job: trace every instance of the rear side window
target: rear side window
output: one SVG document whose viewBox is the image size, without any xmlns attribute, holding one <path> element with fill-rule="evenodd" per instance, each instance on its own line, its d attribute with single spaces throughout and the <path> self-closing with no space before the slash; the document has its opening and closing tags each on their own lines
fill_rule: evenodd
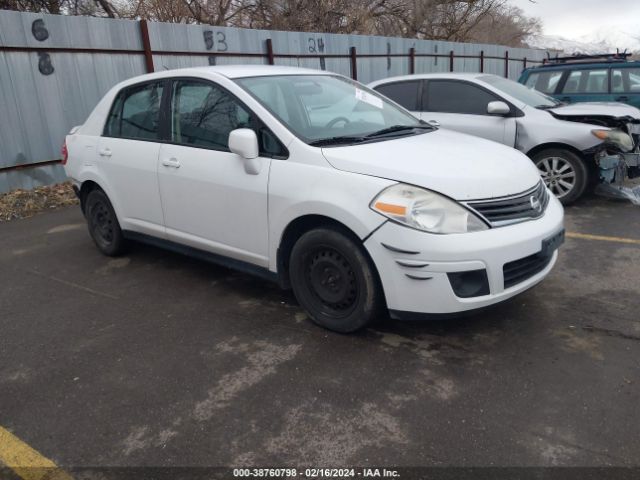
<svg viewBox="0 0 640 480">
<path fill-rule="evenodd" d="M 483 115 L 487 115 L 487 108 L 489 103 L 501 99 L 481 88 L 467 82 L 455 81 L 439 81 L 430 80 L 427 85 L 427 94 L 426 98 L 428 111 L 434 112 L 466 114 Z"/>
<path fill-rule="evenodd" d="M 249 128 L 255 130 L 258 137 L 261 155 L 275 157 L 286 157 L 286 150 L 272 132 L 268 129 L 239 101 L 225 90 L 210 83 L 191 80 L 178 80 L 173 82 L 173 92 L 171 104 L 171 141 L 176 144 L 220 150 L 229 151 L 228 140 L 231 131 L 240 128 Z"/>
<path fill-rule="evenodd" d="M 612 74 L 612 92 L 617 93 L 640 93 L 640 68 L 619 68 L 617 69 L 613 69 Z"/>
<path fill-rule="evenodd" d="M 157 82 L 128 88 L 119 93 L 113 105 L 106 123 L 104 134 L 106 136 L 132 139 L 149 140 L 159 140 L 160 108 L 163 90 L 163 82 Z"/>
<path fill-rule="evenodd" d="M 405 108 L 411 111 L 415 111 L 420 110 L 418 99 L 419 99 L 419 91 L 420 81 L 407 81 L 405 82 L 400 82 L 377 86 L 375 90 L 386 96 Z"/>
<path fill-rule="evenodd" d="M 576 70 L 571 72 L 565 83 L 562 93 L 566 94 L 581 93 L 608 93 L 608 69 L 594 69 L 592 70 Z"/>
<path fill-rule="evenodd" d="M 547 94 L 551 94 L 555 93 L 556 89 L 563 74 L 563 71 L 545 71 L 543 72 L 534 72 L 530 74 L 526 81 L 525 86 Z"/>
</svg>

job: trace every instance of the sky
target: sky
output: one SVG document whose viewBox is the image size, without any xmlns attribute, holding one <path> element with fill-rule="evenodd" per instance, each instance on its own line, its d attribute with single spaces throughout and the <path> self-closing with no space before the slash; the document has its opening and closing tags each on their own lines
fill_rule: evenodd
<svg viewBox="0 0 640 480">
<path fill-rule="evenodd" d="M 534 0 L 535 4 L 530 0 L 510 0 L 512 4 L 521 8 L 530 16 L 541 18 L 543 23 L 543 33 L 549 35 L 556 35 L 571 39 L 577 39 L 584 35 L 591 35 L 597 31 L 601 32 L 604 27 L 611 26 L 627 29 L 633 32 L 640 30 L 640 0 Z"/>
</svg>

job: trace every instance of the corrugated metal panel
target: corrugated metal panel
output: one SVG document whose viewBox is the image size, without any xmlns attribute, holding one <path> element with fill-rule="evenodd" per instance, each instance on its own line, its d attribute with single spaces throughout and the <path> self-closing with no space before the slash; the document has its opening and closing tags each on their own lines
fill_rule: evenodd
<svg viewBox="0 0 640 480">
<path fill-rule="evenodd" d="M 0 11 L 0 46 L 13 48 L 0 53 L 0 168 L 52 160 L 59 157 L 59 149 L 65 135 L 73 125 L 81 124 L 105 92 L 120 81 L 146 72 L 139 22 L 98 18 L 62 16 Z M 350 76 L 351 65 L 348 56 L 351 47 L 355 47 L 359 55 L 383 55 L 378 57 L 358 57 L 357 62 L 358 79 L 365 83 L 382 78 L 409 73 L 409 48 L 416 49 L 415 73 L 446 71 L 450 68 L 448 54 L 452 49 L 456 55 L 478 56 L 482 50 L 486 57 L 498 57 L 502 59 L 485 58 L 485 72 L 504 75 L 506 47 L 371 36 L 326 34 L 314 32 L 286 32 L 181 24 L 148 23 L 155 70 L 211 65 L 267 63 L 266 40 L 271 38 L 276 64 L 322 69 Z M 47 166 L 35 169 L 0 172 L 0 192 L 19 187 L 27 188 L 64 179 L 61 166 Z M 510 58 L 527 58 L 531 64 L 544 58 L 543 50 L 509 49 Z M 477 58 L 455 58 L 454 71 L 479 71 L 480 63 Z M 510 61 L 509 76 L 516 79 L 522 68 L 522 61 Z M 340 58 L 304 57 L 306 55 L 344 55 Z M 433 53 L 448 56 L 437 58 L 419 56 Z M 83 49 L 79 52 L 55 51 L 57 49 Z M 40 51 L 19 51 L 15 48 L 36 48 Z M 182 55 L 168 52 L 189 52 L 203 55 Z M 257 56 L 232 56 L 233 53 Z M 109 50 L 101 53 L 90 50 Z"/>
</svg>

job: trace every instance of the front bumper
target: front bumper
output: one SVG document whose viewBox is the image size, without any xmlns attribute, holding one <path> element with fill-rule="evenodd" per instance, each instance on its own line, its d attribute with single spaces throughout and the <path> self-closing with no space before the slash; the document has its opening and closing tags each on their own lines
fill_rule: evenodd
<svg viewBox="0 0 640 480">
<path fill-rule="evenodd" d="M 505 288 L 504 265 L 540 253 L 544 241 L 563 229 L 563 208 L 554 196 L 550 201 L 544 215 L 536 220 L 474 233 L 447 235 L 436 235 L 411 229 L 389 221 L 377 230 L 366 240 L 365 245 L 379 272 L 389 311 L 410 314 L 450 314 L 483 308 L 506 300 L 530 288 L 544 279 L 554 266 L 558 255 L 556 250 L 541 271 L 512 286 Z M 459 298 L 454 292 L 448 273 L 478 270 L 486 269 L 489 286 L 489 294 L 468 298 Z"/>
</svg>

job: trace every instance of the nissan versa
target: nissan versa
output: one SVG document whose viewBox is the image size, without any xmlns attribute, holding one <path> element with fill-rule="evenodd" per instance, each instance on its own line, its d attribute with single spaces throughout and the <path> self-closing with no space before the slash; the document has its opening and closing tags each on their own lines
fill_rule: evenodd
<svg viewBox="0 0 640 480">
<path fill-rule="evenodd" d="M 350 332 L 365 326 L 387 308 L 393 318 L 411 318 L 429 314 L 448 314 L 480 308 L 506 300 L 540 282 L 552 270 L 563 235 L 563 208 L 542 182 L 534 165 L 520 152 L 494 142 L 433 128 L 372 90 L 337 74 L 294 68 L 259 66 L 228 66 L 166 71 L 126 80 L 108 92 L 82 126 L 72 129 L 63 148 L 65 167 L 74 184 L 94 242 L 105 255 L 120 255 L 128 239 L 150 242 L 276 279 L 283 288 L 291 288 L 314 322 L 335 331 Z"/>
</svg>

